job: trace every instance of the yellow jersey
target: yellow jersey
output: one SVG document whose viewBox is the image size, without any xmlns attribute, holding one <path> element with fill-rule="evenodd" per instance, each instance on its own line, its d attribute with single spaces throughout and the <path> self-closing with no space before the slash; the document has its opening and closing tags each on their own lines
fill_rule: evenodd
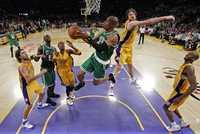
<svg viewBox="0 0 200 134">
<path fill-rule="evenodd" d="M 26 70 L 28 71 L 27 75 L 28 73 L 28 77 L 33 77 L 34 75 L 34 70 L 33 65 L 31 61 L 32 60 L 28 60 L 24 62 L 19 65 L 19 66 L 23 66 L 25 69 L 26 67 Z M 20 85 L 22 89 L 23 85 L 27 85 L 27 83 L 25 79 L 19 71 L 19 75 Z"/>
<path fill-rule="evenodd" d="M 67 50 L 65 50 L 63 54 L 59 52 L 58 53 L 54 55 L 54 58 L 56 65 L 57 70 L 61 69 L 65 69 L 66 70 L 71 71 L 72 65 L 73 67 L 73 59 L 71 55 L 69 54 Z"/>
<path fill-rule="evenodd" d="M 128 39 L 129 40 L 126 40 L 122 47 L 123 48 L 132 49 L 132 46 L 136 39 L 136 38 L 138 27 L 135 27 L 131 32 L 131 34 Z M 125 38 L 125 34 L 126 35 L 128 31 L 127 26 L 128 28 L 128 23 L 130 23 L 130 21 L 127 21 L 125 24 L 125 29 L 123 33 L 122 34 Z"/>
</svg>

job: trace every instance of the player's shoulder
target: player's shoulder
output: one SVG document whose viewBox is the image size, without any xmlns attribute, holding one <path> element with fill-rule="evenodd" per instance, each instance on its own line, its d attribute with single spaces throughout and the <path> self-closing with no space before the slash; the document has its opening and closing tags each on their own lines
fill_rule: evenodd
<svg viewBox="0 0 200 134">
<path fill-rule="evenodd" d="M 189 63 L 190 64 L 185 64 L 184 68 L 184 72 L 194 72 L 194 66 L 193 65 Z"/>
</svg>

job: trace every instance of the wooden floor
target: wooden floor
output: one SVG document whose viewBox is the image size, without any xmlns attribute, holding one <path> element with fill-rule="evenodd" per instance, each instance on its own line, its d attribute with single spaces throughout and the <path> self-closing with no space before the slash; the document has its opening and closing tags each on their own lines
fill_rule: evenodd
<svg viewBox="0 0 200 134">
<path fill-rule="evenodd" d="M 166 67 L 178 68 L 183 62 L 183 58 L 186 52 L 178 48 L 174 48 L 151 37 L 146 37 L 144 45 L 138 47 L 137 42 L 134 46 L 134 65 L 136 68 L 144 77 L 149 76 L 155 81 L 155 89 L 165 100 L 169 96 L 172 86 L 173 79 L 168 79 L 164 76 L 163 72 L 163 68 Z M 0 46 L 0 103 L 1 101 L 0 110 L 0 124 L 6 116 L 12 109 L 13 107 L 19 99 L 22 99 L 21 94 L 19 87 L 17 69 L 17 63 L 15 59 L 10 58 L 9 48 L 6 44 L 6 46 Z M 200 133 L 200 102 L 190 97 L 188 101 L 179 109 L 183 114 L 186 120 L 190 122 L 192 128 L 196 133 Z M 79 58 L 78 56 L 74 57 L 75 65 L 80 65 L 94 50 L 84 43 L 79 41 L 73 41 L 76 46 L 82 51 L 82 54 Z M 58 30 L 47 31 L 52 37 L 52 44 L 56 45 L 58 41 L 65 41 L 68 37 L 66 31 L 62 29 L 56 29 Z M 42 43 L 42 40 L 44 33 L 35 33 L 37 34 L 30 35 L 27 40 L 21 41 L 21 44 L 25 45 L 34 44 L 38 44 Z M 195 63 L 196 70 L 197 80 L 200 81 L 200 60 Z M 39 66 L 38 62 L 33 64 L 37 67 L 36 72 L 40 71 L 39 70 Z M 30 53 L 35 53 L 36 51 L 35 49 Z"/>
</svg>

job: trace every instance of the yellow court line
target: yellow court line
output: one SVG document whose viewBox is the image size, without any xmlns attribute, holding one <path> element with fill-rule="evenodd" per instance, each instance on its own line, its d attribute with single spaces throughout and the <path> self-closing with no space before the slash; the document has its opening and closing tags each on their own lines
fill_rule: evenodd
<svg viewBox="0 0 200 134">
<path fill-rule="evenodd" d="M 125 103 L 118 99 L 115 101 L 117 102 L 123 106 L 128 109 L 128 110 L 135 118 L 140 127 L 141 130 L 144 131 L 144 127 L 139 117 L 133 109 L 131 108 Z M 42 134 L 45 134 L 45 132 L 48 126 L 48 123 L 51 118 L 62 106 L 61 104 L 60 106 L 59 106 L 53 111 L 52 112 L 48 117 L 47 120 L 46 120 L 42 130 Z M 110 99 L 106 96 L 94 95 L 90 95 L 86 96 L 82 96 L 77 98 L 76 101 L 81 99 L 94 98 L 99 98 Z"/>
<path fill-rule="evenodd" d="M 167 131 L 168 131 L 166 123 L 164 122 L 162 118 L 159 114 L 155 109 L 151 103 L 141 90 L 138 90 L 145 100 L 155 114 L 161 123 L 165 128 Z M 130 79 L 130 76 L 125 67 L 123 67 L 124 70 Z M 170 131 L 169 134 L 172 134 Z"/>
<path fill-rule="evenodd" d="M 39 100 L 39 95 L 34 102 L 32 107 L 30 111 L 28 116 L 29 116 L 35 106 L 37 101 Z M 20 125 L 16 132 L 16 134 L 20 134 L 22 129 L 22 125 Z"/>
</svg>

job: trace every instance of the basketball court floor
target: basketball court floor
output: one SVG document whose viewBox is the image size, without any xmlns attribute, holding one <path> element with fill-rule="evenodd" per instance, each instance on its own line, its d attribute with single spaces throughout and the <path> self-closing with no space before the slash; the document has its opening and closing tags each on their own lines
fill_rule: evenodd
<svg viewBox="0 0 200 134">
<path fill-rule="evenodd" d="M 146 37 L 145 44 L 138 47 L 137 41 L 134 46 L 134 61 L 135 73 L 138 79 L 141 79 L 142 87 L 138 87 L 129 84 L 127 72 L 125 66 L 117 78 L 117 83 L 115 87 L 115 92 L 116 98 L 111 98 L 107 97 L 108 83 L 98 86 L 94 86 L 92 83 L 92 74 L 88 74 L 86 77 L 86 86 L 78 92 L 76 94 L 77 97 L 74 105 L 69 107 L 65 103 L 65 88 L 61 86 L 58 77 L 56 81 L 56 91 L 62 95 L 60 99 L 56 100 L 59 104 L 54 108 L 50 107 L 40 110 L 33 108 L 29 119 L 37 126 L 31 130 L 23 129 L 20 127 L 24 104 L 18 81 L 17 64 L 16 59 L 11 59 L 8 46 L 0 46 L 0 99 L 1 103 L 0 108 L 0 133 L 14 133 L 21 134 L 26 133 L 35 134 L 39 133 L 46 134 L 113 134 L 168 134 L 166 127 L 169 123 L 163 110 L 162 107 L 172 90 L 173 79 L 166 78 L 167 72 L 169 68 L 176 69 L 183 63 L 183 57 L 187 53 L 178 47 L 172 47 L 152 37 Z M 181 113 L 183 113 L 185 120 L 191 123 L 191 128 L 186 128 L 179 132 L 175 132 L 178 134 L 200 134 L 200 102 L 194 98 L 190 97 L 186 103 L 180 108 Z M 82 52 L 82 56 L 74 56 L 74 60 L 76 67 L 73 69 L 76 74 L 79 70 L 79 66 L 94 50 L 84 43 L 80 41 L 72 41 Z M 57 29 L 48 31 L 52 38 L 52 44 L 57 44 L 58 41 L 65 41 L 68 37 L 66 31 L 63 29 Z M 27 40 L 21 41 L 24 45 L 41 44 L 44 33 L 35 33 L 37 34 L 30 35 Z M 195 62 L 197 80 L 200 81 L 200 61 Z M 40 63 L 34 63 L 36 68 L 36 72 L 38 72 Z M 112 72 L 114 66 L 111 66 L 107 71 L 107 73 Z M 37 48 L 36 46 L 30 53 L 35 53 Z M 113 65 L 115 63 L 113 59 L 112 61 Z"/>
</svg>

